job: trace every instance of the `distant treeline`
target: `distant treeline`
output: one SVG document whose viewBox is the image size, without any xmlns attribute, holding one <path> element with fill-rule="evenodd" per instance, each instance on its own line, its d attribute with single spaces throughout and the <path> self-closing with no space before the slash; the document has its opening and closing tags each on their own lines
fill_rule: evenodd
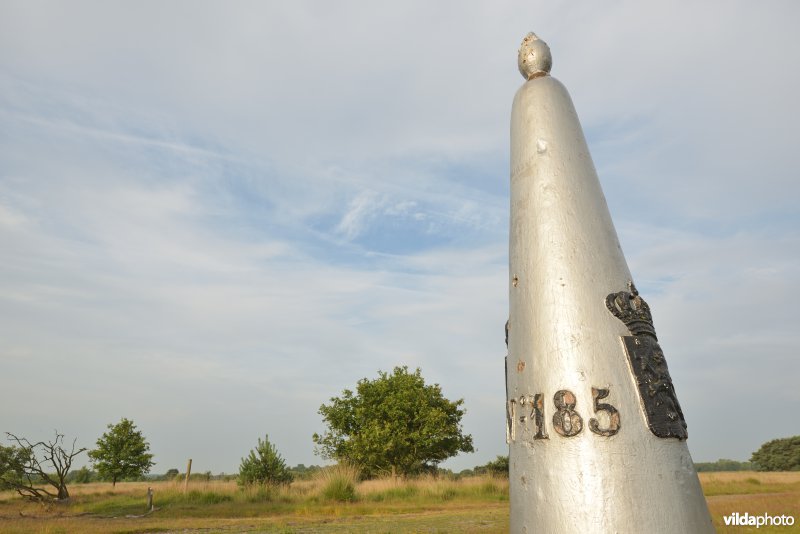
<svg viewBox="0 0 800 534">
<path fill-rule="evenodd" d="M 734 471 L 752 471 L 756 469 L 752 462 L 743 462 L 727 459 L 720 459 L 714 462 L 699 462 L 694 464 L 697 472 L 711 472 Z"/>
<path fill-rule="evenodd" d="M 497 459 L 471 469 L 466 469 L 459 472 L 454 472 L 448 469 L 440 468 L 436 474 L 444 477 L 455 478 L 478 475 L 508 476 L 508 456 L 498 456 Z M 756 470 L 757 466 L 750 462 L 743 462 L 727 459 L 720 459 L 714 462 L 699 462 L 694 464 L 697 472 L 746 471 Z M 83 483 L 101 481 L 96 472 L 84 467 L 69 473 L 68 482 L 73 483 Z M 158 480 L 168 480 L 183 481 L 186 473 L 180 473 L 178 469 L 171 469 L 163 474 L 152 474 L 140 477 L 127 479 L 133 481 Z M 303 480 L 312 478 L 322 467 L 316 465 L 309 465 L 299 464 L 289 468 L 295 479 Z M 190 477 L 192 481 L 227 480 L 233 480 L 237 479 L 237 474 L 220 473 L 215 475 L 209 471 L 199 473 L 192 473 Z"/>
<path fill-rule="evenodd" d="M 173 468 L 162 474 L 151 474 L 134 477 L 125 478 L 124 481 L 157 481 L 174 480 L 179 482 L 185 480 L 185 473 L 181 473 L 178 469 Z M 67 483 L 80 483 L 98 482 L 102 480 L 96 471 L 87 467 L 83 467 L 76 470 L 71 470 L 67 476 Z M 216 474 L 212 474 L 210 470 L 203 472 L 193 472 L 190 476 L 190 481 L 231 480 L 237 480 L 238 474 L 227 474 L 223 472 Z M 307 466 L 303 464 L 299 464 L 289 468 L 295 479 L 303 480 L 312 478 L 322 467 L 316 465 Z"/>
</svg>

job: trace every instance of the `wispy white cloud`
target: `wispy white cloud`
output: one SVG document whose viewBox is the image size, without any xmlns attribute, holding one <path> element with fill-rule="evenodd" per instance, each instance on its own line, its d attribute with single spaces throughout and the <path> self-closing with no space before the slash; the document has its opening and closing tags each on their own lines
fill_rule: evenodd
<svg viewBox="0 0 800 534">
<path fill-rule="evenodd" d="M 584 125 L 633 274 L 653 310 L 689 424 L 696 459 L 744 458 L 800 408 L 791 380 L 800 370 L 787 355 L 797 352 L 792 303 L 798 299 L 796 150 L 791 146 L 800 108 L 795 101 L 800 75 L 791 68 L 800 52 L 794 44 L 794 4 L 713 3 L 686 9 L 626 2 L 613 6 L 402 4 L 345 3 L 333 9 L 320 3 L 258 4 L 173 3 L 147 7 L 99 2 L 55 3 L 5 2 L 0 23 L 0 417 L 10 430 L 33 436 L 57 427 L 89 443 L 114 419 L 131 416 L 151 439 L 159 470 L 181 465 L 189 454 L 205 469 L 231 471 L 257 437 L 268 431 L 291 463 L 312 463 L 310 434 L 319 429 L 318 404 L 361 378 L 398 364 L 418 365 L 451 396 L 467 400 L 466 429 L 475 435 L 479 452 L 451 464 L 465 468 L 503 453 L 503 325 L 507 314 L 508 120 L 511 98 L 521 82 L 514 61 L 520 38 L 534 29 L 553 47 L 555 75 L 569 87 Z M 755 403 L 746 413 L 758 422 L 750 436 L 741 436 L 726 406 L 739 405 L 739 390 L 762 391 L 770 383 L 783 400 L 766 418 Z M 42 386 L 40 401 L 19 410 L 11 399 L 23 393 L 30 376 Z"/>
<path fill-rule="evenodd" d="M 348 240 L 358 236 L 362 232 L 364 225 L 369 224 L 383 206 L 384 202 L 374 191 L 366 191 L 357 195 L 350 203 L 347 211 L 342 217 L 335 229 L 336 233 L 341 234 Z"/>
</svg>

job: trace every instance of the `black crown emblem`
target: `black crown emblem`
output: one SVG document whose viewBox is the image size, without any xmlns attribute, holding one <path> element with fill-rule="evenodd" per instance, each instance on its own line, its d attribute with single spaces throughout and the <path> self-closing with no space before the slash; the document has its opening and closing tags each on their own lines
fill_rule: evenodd
<svg viewBox="0 0 800 534">
<path fill-rule="evenodd" d="M 625 323 L 632 335 L 636 336 L 643 335 L 651 336 L 653 339 L 657 339 L 649 306 L 639 295 L 632 281 L 628 282 L 629 291 L 623 291 L 609 294 L 606 298 L 606 305 L 610 312 Z"/>
</svg>

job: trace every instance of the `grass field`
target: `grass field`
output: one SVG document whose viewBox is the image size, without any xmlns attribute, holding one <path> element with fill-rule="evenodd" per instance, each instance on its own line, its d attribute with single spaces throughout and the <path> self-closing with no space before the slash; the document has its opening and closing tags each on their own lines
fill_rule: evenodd
<svg viewBox="0 0 800 534">
<path fill-rule="evenodd" d="M 346 477 L 294 482 L 290 487 L 274 490 L 240 490 L 234 482 L 192 482 L 189 493 L 183 494 L 182 486 L 173 482 L 143 482 L 121 483 L 114 489 L 107 483 L 72 485 L 70 503 L 43 505 L 26 502 L 9 492 L 0 493 L 0 533 L 197 532 L 420 532 L 491 533 L 508 532 L 508 482 L 502 478 L 478 477 L 455 480 L 427 478 L 407 481 L 375 480 L 354 484 Z M 756 528 L 724 525 L 722 517 L 733 512 L 770 515 L 791 514 L 800 522 L 800 473 L 701 473 L 700 478 L 718 534 L 756 532 L 760 534 L 800 532 L 800 525 Z M 154 490 L 156 511 L 146 515 L 146 493 L 149 484 Z"/>
<path fill-rule="evenodd" d="M 755 533 L 764 534 L 800 532 L 800 472 L 759 473 L 755 472 L 727 472 L 725 473 L 700 473 L 700 478 L 718 534 L 734 534 Z M 760 527 L 725 526 L 721 518 L 734 512 L 747 512 L 751 515 L 758 515 L 766 513 L 773 515 L 789 514 L 794 516 L 795 525 L 791 527 L 784 526 Z"/>
</svg>

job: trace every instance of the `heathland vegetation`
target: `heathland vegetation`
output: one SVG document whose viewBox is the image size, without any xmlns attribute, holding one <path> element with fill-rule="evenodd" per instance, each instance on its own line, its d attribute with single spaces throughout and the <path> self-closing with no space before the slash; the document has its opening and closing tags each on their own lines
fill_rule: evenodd
<svg viewBox="0 0 800 534">
<path fill-rule="evenodd" d="M 363 379 L 319 408 L 328 431 L 313 436 L 317 454 L 337 465 L 289 467 L 267 435 L 241 459 L 238 474 L 182 473 L 175 467 L 159 475 L 148 475 L 154 461 L 144 434 L 128 418 L 111 425 L 88 454 L 92 466 L 71 470 L 72 461 L 87 449 L 68 443 L 58 431 L 54 439 L 34 442 L 7 432 L 11 446 L 0 446 L 0 532 L 56 532 L 157 531 L 215 527 L 262 531 L 398 532 L 429 531 L 452 532 L 507 532 L 509 457 L 501 456 L 485 464 L 457 473 L 439 467 L 440 462 L 458 453 L 472 451 L 472 437 L 462 431 L 463 400 L 451 401 L 444 397 L 438 385 L 426 385 L 420 371 L 399 367 L 372 380 Z M 736 512 L 780 514 L 800 510 L 800 436 L 766 442 L 747 463 L 728 460 L 696 464 L 719 533 L 726 532 L 720 517 Z M 764 473 L 759 471 L 793 471 L 799 472 Z"/>
<path fill-rule="evenodd" d="M 18 498 L 11 492 L 0 492 L 0 532 L 28 532 L 166 532 L 201 529 L 205 531 L 294 532 L 508 532 L 508 482 L 506 478 L 487 475 L 466 477 L 425 475 L 403 479 L 383 478 L 362 480 L 349 468 L 321 468 L 311 478 L 277 486 L 241 486 L 234 480 L 192 480 L 186 490 L 182 481 L 121 482 L 112 490 L 109 483 L 75 484 L 69 504 L 38 504 Z M 800 472 L 729 472 L 725 473 L 701 473 L 700 478 L 718 534 L 738 534 L 749 531 L 741 527 L 725 527 L 722 517 L 735 512 L 785 514 L 800 511 Z M 794 532 L 790 527 L 761 527 L 758 534 Z M 147 487 L 154 490 L 153 511 L 147 510 Z"/>
</svg>

